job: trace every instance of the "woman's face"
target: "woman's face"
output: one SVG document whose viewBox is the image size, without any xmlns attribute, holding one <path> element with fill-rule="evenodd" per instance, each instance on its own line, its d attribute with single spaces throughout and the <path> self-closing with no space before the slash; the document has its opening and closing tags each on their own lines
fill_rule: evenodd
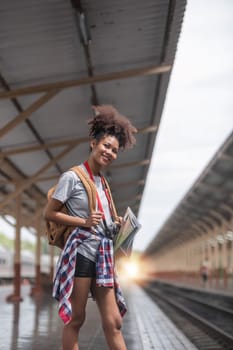
<svg viewBox="0 0 233 350">
<path fill-rule="evenodd" d="M 96 162 L 97 162 L 99 166 L 106 166 L 108 165 L 117 158 L 118 153 L 119 149 L 119 143 L 115 136 L 106 135 L 98 141 L 96 140 L 92 140 L 91 142 L 91 146 L 92 152 L 91 150 L 91 155 L 95 161 Z"/>
</svg>

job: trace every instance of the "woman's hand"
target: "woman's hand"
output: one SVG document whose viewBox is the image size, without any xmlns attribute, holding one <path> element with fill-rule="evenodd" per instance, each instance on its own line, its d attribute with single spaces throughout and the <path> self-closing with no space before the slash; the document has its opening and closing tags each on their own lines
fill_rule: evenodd
<svg viewBox="0 0 233 350">
<path fill-rule="evenodd" d="M 95 211 L 97 212 L 92 212 L 90 216 L 86 219 L 85 224 L 83 226 L 88 228 L 94 226 L 98 225 L 102 219 L 103 214 L 100 212 Z"/>
<path fill-rule="evenodd" d="M 123 221 L 123 217 L 119 216 L 118 217 L 118 221 L 119 225 L 122 225 Z"/>
</svg>

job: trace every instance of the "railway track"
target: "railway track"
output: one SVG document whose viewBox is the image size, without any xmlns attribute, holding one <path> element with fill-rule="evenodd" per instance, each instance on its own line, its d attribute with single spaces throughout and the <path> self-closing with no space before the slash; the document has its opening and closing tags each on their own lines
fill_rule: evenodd
<svg viewBox="0 0 233 350">
<path fill-rule="evenodd" d="M 186 289 L 180 289 L 167 284 L 157 283 L 152 283 L 144 288 L 145 290 L 150 296 L 166 313 L 173 321 L 189 338 L 196 346 L 199 350 L 233 350 L 233 298 L 216 296 L 216 295 L 197 292 Z"/>
</svg>

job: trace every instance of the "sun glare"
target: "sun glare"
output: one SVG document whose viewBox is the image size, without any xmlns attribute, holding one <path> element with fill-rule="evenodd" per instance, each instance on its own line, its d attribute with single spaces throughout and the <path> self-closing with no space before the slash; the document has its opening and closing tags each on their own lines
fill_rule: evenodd
<svg viewBox="0 0 233 350">
<path fill-rule="evenodd" d="M 127 277 L 133 278 L 137 277 L 139 270 L 138 264 L 135 262 L 128 262 L 125 264 L 125 268 L 126 274 L 129 276 Z"/>
</svg>

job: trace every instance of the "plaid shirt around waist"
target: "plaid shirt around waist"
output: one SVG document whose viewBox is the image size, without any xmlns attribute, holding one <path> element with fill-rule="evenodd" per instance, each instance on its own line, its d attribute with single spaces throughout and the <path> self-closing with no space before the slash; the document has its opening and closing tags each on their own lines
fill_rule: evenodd
<svg viewBox="0 0 233 350">
<path fill-rule="evenodd" d="M 119 284 L 114 269 L 113 242 L 104 236 L 96 234 L 78 228 L 73 231 L 68 239 L 59 259 L 54 280 L 53 291 L 53 296 L 59 303 L 59 315 L 65 324 L 67 324 L 71 321 L 72 313 L 70 298 L 73 288 L 74 277 L 77 251 L 78 246 L 86 240 L 91 238 L 99 240 L 99 244 L 96 257 L 96 285 L 99 287 L 110 287 L 114 288 L 118 307 L 121 315 L 123 317 L 127 310 L 125 301 Z"/>
</svg>

